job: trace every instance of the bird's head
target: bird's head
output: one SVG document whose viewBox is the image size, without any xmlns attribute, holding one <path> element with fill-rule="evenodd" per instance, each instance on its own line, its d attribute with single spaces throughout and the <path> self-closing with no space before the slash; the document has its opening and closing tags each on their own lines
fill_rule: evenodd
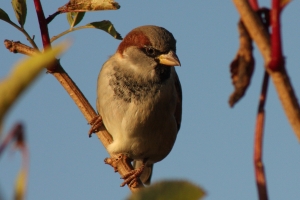
<svg viewBox="0 0 300 200">
<path fill-rule="evenodd" d="M 153 77 L 157 71 L 161 70 L 160 68 L 164 69 L 175 66 L 180 66 L 180 62 L 176 54 L 176 41 L 172 34 L 164 28 L 156 26 L 150 25 L 146 25 L 134 29 L 128 33 L 120 44 L 118 48 L 116 53 L 120 56 L 124 63 L 138 74 L 144 76 L 149 76 Z"/>
</svg>

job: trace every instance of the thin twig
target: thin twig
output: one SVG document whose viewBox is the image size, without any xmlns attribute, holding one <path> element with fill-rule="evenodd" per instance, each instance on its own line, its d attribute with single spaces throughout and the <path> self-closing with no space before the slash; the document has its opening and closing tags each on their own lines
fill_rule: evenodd
<svg viewBox="0 0 300 200">
<path fill-rule="evenodd" d="M 33 38 L 30 37 L 30 36 L 24 28 L 22 28 L 13 22 L 9 20 L 10 21 L 5 21 L 8 23 L 24 34 L 26 38 L 34 48 L 38 50 L 38 48 L 33 39 Z"/>
<path fill-rule="evenodd" d="M 17 123 L 16 123 L 10 131 L 1 142 L 0 147 L 0 156 L 2 155 L 3 151 L 7 148 L 10 143 L 15 142 L 19 142 L 19 139 L 23 137 L 23 124 L 19 122 Z M 18 143 L 16 143 L 16 147 L 18 147 Z"/>
<path fill-rule="evenodd" d="M 64 31 L 57 35 L 52 37 L 50 41 L 52 42 L 65 35 L 71 32 L 83 29 L 91 28 L 95 28 L 96 27 L 88 26 L 84 25 L 84 26 L 75 27 L 75 28 L 73 27 L 70 29 Z"/>
<path fill-rule="evenodd" d="M 274 71 L 278 71 L 280 68 L 280 67 L 284 66 L 283 59 L 282 51 L 281 38 L 281 32 L 280 17 L 281 9 L 280 4 L 280 0 L 272 0 L 271 20 L 271 26 L 272 30 L 271 39 L 271 61 L 268 67 L 272 70 Z"/>
<path fill-rule="evenodd" d="M 4 40 L 4 44 L 7 49 L 11 52 L 15 53 L 19 53 L 29 56 L 33 55 L 33 51 L 39 52 L 39 51 L 32 48 L 28 46 L 21 43 L 22 42 L 16 41 Z"/>
<path fill-rule="evenodd" d="M 255 175 L 258 192 L 259 200 L 268 200 L 267 185 L 265 175 L 264 167 L 262 158 L 263 146 L 264 123 L 265 121 L 265 113 L 264 106 L 266 101 L 268 84 L 269 82 L 269 76 L 267 72 L 265 72 L 262 87 L 261 93 L 259 101 L 257 117 L 256 122 L 255 134 L 254 145 L 254 163 Z"/>
<path fill-rule="evenodd" d="M 270 46 L 270 40 L 269 36 L 264 27 L 259 17 L 251 7 L 247 0 L 233 0 L 234 3 L 236 7 L 240 14 L 241 18 L 245 25 L 248 30 L 251 37 L 257 45 L 264 59 L 265 63 L 269 63 L 271 59 L 270 58 L 271 53 Z"/>
<path fill-rule="evenodd" d="M 48 16 L 46 20 L 47 24 L 48 24 L 58 15 L 62 13 L 59 11 L 57 11 L 51 15 Z"/>
<path fill-rule="evenodd" d="M 40 30 L 43 44 L 44 49 L 48 47 L 51 47 L 50 39 L 48 30 L 47 21 L 46 21 L 42 6 L 40 0 L 34 0 L 34 3 L 38 19 L 39 23 Z"/>
<path fill-rule="evenodd" d="M 259 5 L 257 1 L 258 0 L 248 0 L 249 3 L 254 11 L 257 11 L 259 9 Z"/>
<path fill-rule="evenodd" d="M 298 140 L 300 142 L 300 110 L 297 98 L 287 73 L 284 65 L 280 67 L 280 71 L 275 71 L 268 69 L 269 64 L 271 60 L 271 52 L 270 39 L 261 21 L 255 12 L 251 8 L 247 0 L 233 0 L 234 3 L 241 16 L 242 20 L 249 32 L 251 37 L 257 45 L 264 59 L 266 69 L 272 79 L 274 85 L 284 110 Z"/>
</svg>

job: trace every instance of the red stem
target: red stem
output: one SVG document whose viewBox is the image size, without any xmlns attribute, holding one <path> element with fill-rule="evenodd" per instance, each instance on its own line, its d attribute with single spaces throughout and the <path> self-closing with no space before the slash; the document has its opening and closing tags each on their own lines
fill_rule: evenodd
<svg viewBox="0 0 300 200">
<path fill-rule="evenodd" d="M 19 137 L 22 131 L 23 133 L 23 127 L 22 123 L 18 122 L 20 123 L 16 123 L 9 133 L 7 134 L 5 138 L 0 145 L 0 157 L 2 154 L 2 152 L 6 149 L 9 144 L 18 138 L 18 135 Z"/>
<path fill-rule="evenodd" d="M 34 0 L 35 7 L 39 23 L 41 34 L 43 45 L 44 48 L 49 47 L 51 46 L 49 34 L 48 30 L 47 21 L 46 21 L 42 6 L 40 0 Z"/>
<path fill-rule="evenodd" d="M 283 63 L 282 49 L 281 38 L 281 33 L 280 28 L 281 30 L 280 18 L 281 8 L 280 4 L 280 0 L 272 0 L 271 20 L 271 31 L 272 29 L 271 38 L 271 61 L 269 65 L 270 70 L 279 71 Z"/>
<path fill-rule="evenodd" d="M 265 72 L 264 77 L 259 103 L 257 116 L 256 123 L 255 133 L 254 146 L 254 163 L 255 175 L 258 192 L 259 200 L 266 200 L 268 199 L 267 186 L 265 175 L 264 167 L 262 158 L 263 146 L 264 123 L 265 119 L 265 114 L 264 107 L 266 100 L 268 84 L 269 80 L 269 76 L 267 72 Z"/>
<path fill-rule="evenodd" d="M 257 1 L 258 0 L 248 0 L 249 3 L 254 11 L 257 11 L 259 9 L 259 5 Z"/>
</svg>

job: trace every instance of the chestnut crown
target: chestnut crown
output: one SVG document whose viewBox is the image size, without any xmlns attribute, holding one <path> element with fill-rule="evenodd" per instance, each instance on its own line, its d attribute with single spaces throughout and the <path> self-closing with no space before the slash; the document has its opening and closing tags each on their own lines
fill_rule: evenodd
<svg viewBox="0 0 300 200">
<path fill-rule="evenodd" d="M 167 30 L 165 28 L 152 25 L 147 25 L 145 26 L 137 27 L 128 33 L 120 44 L 117 50 L 118 53 L 123 54 L 124 50 L 128 47 L 132 46 L 136 46 L 137 48 L 144 49 L 152 51 L 156 51 L 160 53 L 165 53 L 171 50 L 175 52 L 176 52 L 176 41 L 172 34 Z M 156 53 L 154 52 L 146 52 L 149 53 Z"/>
</svg>

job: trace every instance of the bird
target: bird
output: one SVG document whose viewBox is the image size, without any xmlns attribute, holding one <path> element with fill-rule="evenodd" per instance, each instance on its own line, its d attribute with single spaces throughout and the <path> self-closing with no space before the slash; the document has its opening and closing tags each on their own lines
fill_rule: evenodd
<svg viewBox="0 0 300 200">
<path fill-rule="evenodd" d="M 112 155 L 124 154 L 133 161 L 135 169 L 129 174 L 135 176 L 126 176 L 123 185 L 128 184 L 132 184 L 138 176 L 144 184 L 150 184 L 150 181 L 153 169 L 153 164 L 162 160 L 169 154 L 172 149 L 181 125 L 182 111 L 182 91 L 180 82 L 174 66 L 182 66 L 176 53 L 176 41 L 173 35 L 165 28 L 153 25 L 146 25 L 135 28 L 127 34 L 119 45 L 116 51 L 103 65 L 98 76 L 97 87 L 97 97 L 96 104 L 97 110 L 102 119 L 103 125 L 113 138 L 113 142 L 107 146 L 107 151 Z"/>
</svg>

